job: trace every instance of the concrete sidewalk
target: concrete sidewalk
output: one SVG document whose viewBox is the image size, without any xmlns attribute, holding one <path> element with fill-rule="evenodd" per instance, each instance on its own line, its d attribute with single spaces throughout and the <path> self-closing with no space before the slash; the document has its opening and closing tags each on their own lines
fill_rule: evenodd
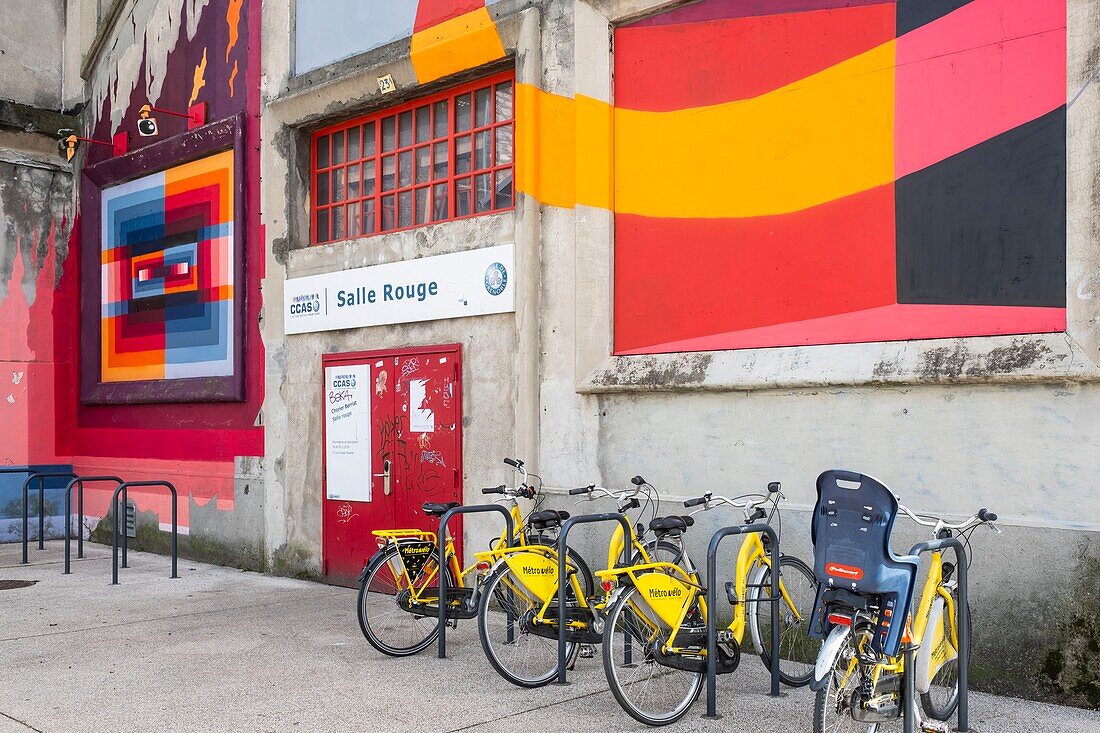
<svg viewBox="0 0 1100 733">
<path fill-rule="evenodd" d="M 179 580 L 168 580 L 168 558 L 132 552 L 130 569 L 121 571 L 119 586 L 111 587 L 109 551 L 98 545 L 86 545 L 88 558 L 74 562 L 72 576 L 61 575 L 62 543 L 53 541 L 43 552 L 32 548 L 32 566 L 19 565 L 19 545 L 0 545 L 0 580 L 34 580 L 35 586 L 0 591 L 0 733 L 35 731 L 66 733 L 79 730 L 270 731 L 529 731 L 644 730 L 619 708 L 607 688 L 598 659 L 580 661 L 569 686 L 522 690 L 502 681 L 487 664 L 470 621 L 448 636 L 450 659 L 437 660 L 433 650 L 410 659 L 390 659 L 375 652 L 362 637 L 355 620 L 355 591 L 182 561 Z M 737 673 L 719 679 L 719 721 L 702 720 L 703 701 L 669 731 L 724 731 L 732 728 L 779 733 L 811 730 L 812 695 L 802 689 L 777 700 L 767 697 L 765 669 L 749 657 Z M 978 694 L 972 696 L 972 725 L 983 732 L 1047 730 L 1082 733 L 1100 732 L 1100 713 Z"/>
</svg>

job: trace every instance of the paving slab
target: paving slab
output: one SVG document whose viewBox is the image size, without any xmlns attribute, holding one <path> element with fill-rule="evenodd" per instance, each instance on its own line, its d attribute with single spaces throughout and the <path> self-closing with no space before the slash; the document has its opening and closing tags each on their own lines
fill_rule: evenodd
<svg viewBox="0 0 1100 733">
<path fill-rule="evenodd" d="M 31 555 L 32 565 L 19 565 L 19 545 L 0 545 L 0 580 L 37 580 L 34 585 L 0 593 L 0 731 L 63 733 L 76 730 L 273 731 L 528 731 L 649 730 L 622 713 L 608 690 L 598 659 L 580 660 L 568 686 L 523 690 L 500 680 L 485 659 L 470 621 L 448 635 L 449 659 L 437 660 L 433 649 L 413 658 L 391 659 L 372 650 L 357 628 L 354 590 L 182 561 L 178 579 L 170 580 L 168 558 L 131 552 L 131 568 L 120 571 L 120 586 L 110 586 L 109 549 L 86 544 L 87 559 L 74 562 L 72 575 L 61 575 L 61 542 Z M 810 730 L 811 694 L 797 689 L 778 699 L 768 698 L 765 668 L 748 656 L 737 673 L 719 678 L 719 721 L 703 720 L 703 701 L 669 731 L 724 731 L 734 728 L 779 733 Z M 1100 732 L 1100 713 L 978 694 L 972 696 L 972 721 L 983 732 L 1050 729 L 1075 733 Z"/>
</svg>

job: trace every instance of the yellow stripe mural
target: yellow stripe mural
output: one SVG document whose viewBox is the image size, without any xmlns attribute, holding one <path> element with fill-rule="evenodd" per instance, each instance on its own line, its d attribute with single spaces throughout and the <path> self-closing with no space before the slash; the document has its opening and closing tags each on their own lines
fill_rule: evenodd
<svg viewBox="0 0 1100 733">
<path fill-rule="evenodd" d="M 521 84 L 517 88 L 517 189 L 547 204 L 568 207 L 577 204 L 654 217 L 671 218 L 743 218 L 799 211 L 893 181 L 894 155 L 893 139 L 895 43 L 890 42 L 784 87 L 754 98 L 711 106 L 663 112 L 626 110 L 580 95 L 574 100 Z"/>
</svg>

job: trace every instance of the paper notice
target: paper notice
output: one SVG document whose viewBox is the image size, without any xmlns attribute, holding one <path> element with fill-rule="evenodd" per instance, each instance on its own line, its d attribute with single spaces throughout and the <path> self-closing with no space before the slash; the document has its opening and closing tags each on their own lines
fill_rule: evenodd
<svg viewBox="0 0 1100 733">
<path fill-rule="evenodd" d="M 426 395 L 427 380 L 409 380 L 409 408 L 410 432 L 434 432 L 434 412 L 430 409 L 423 407 Z"/>
</svg>

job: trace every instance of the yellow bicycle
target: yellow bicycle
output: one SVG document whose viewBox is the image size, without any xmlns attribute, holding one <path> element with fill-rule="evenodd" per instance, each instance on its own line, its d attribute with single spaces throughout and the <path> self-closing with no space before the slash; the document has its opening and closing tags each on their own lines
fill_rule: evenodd
<svg viewBox="0 0 1100 733">
<path fill-rule="evenodd" d="M 849 732 L 883 733 L 901 729 L 907 709 L 916 716 L 916 731 L 947 731 L 946 723 L 958 704 L 959 632 L 956 567 L 943 559 L 942 551 L 931 552 L 929 571 L 914 612 L 909 610 L 919 562 L 917 557 L 895 556 L 889 546 L 894 518 L 899 511 L 921 525 L 932 528 L 935 539 L 957 536 L 966 544 L 974 529 L 985 524 L 996 530 L 996 514 L 983 509 L 958 524 L 914 512 L 899 504 L 889 489 L 868 476 L 846 472 L 828 472 L 819 479 L 820 496 L 815 516 L 815 546 L 822 583 L 814 622 L 827 637 L 816 664 L 812 688 L 816 690 L 814 733 Z M 904 694 L 904 677 L 912 673 L 925 717 Z M 917 644 L 914 669 L 906 670 L 904 648 Z"/>
<path fill-rule="evenodd" d="M 442 564 L 438 558 L 437 533 L 415 529 L 378 530 L 373 532 L 379 549 L 361 572 L 357 609 L 360 628 L 371 645 L 384 654 L 400 657 L 416 654 L 431 645 L 438 635 L 439 572 L 448 572 L 447 620 L 454 626 L 461 619 L 476 617 L 484 576 L 497 560 L 521 549 L 541 552 L 557 561 L 554 547 L 542 546 L 547 542 L 537 509 L 541 495 L 541 478 L 528 472 L 521 460 L 504 459 L 517 473 L 517 482 L 512 488 L 504 485 L 481 490 L 486 494 L 500 494 L 509 509 L 515 531 L 514 547 L 508 547 L 506 530 L 492 543 L 488 551 L 475 554 L 476 562 L 464 568 L 450 534 L 444 539 L 445 556 Z M 577 570 L 581 587 L 587 592 L 593 585 L 591 573 L 581 559 L 569 552 L 569 565 Z M 440 517 L 459 503 L 425 503 L 422 508 L 426 514 Z M 532 514 L 525 518 L 520 507 L 520 499 L 536 501 Z M 531 476 L 540 481 L 537 488 L 531 485 Z"/>
<path fill-rule="evenodd" d="M 619 704 L 635 719 L 650 726 L 667 725 L 683 717 L 700 695 L 706 671 L 706 591 L 693 564 L 686 555 L 682 564 L 646 563 L 596 572 L 604 587 L 615 588 L 608 605 L 603 634 L 603 665 L 609 685 Z M 746 535 L 738 554 L 733 582 L 726 584 L 726 595 L 733 608 L 733 619 L 718 635 L 718 673 L 730 673 L 740 662 L 740 647 L 748 628 L 756 652 L 768 666 L 772 654 L 764 642 L 770 639 L 771 616 L 765 589 L 770 588 L 771 562 L 766 541 L 756 533 Z M 780 678 L 786 685 L 807 685 L 819 644 L 807 636 L 817 586 L 810 568 L 798 558 L 783 555 L 780 559 Z M 726 505 L 744 509 L 746 523 L 767 519 L 772 524 L 778 517 L 778 503 L 783 497 L 778 483 L 771 483 L 768 496 L 748 495 L 731 499 L 710 494 L 684 502 L 687 507 L 701 506 L 700 512 Z M 662 518 L 650 524 L 660 538 L 681 537 L 691 523 L 691 516 Z"/>
<path fill-rule="evenodd" d="M 558 560 L 553 548 L 529 544 L 524 547 L 502 549 L 494 556 L 487 554 L 478 557 L 496 562 L 484 583 L 478 615 L 479 635 L 488 660 L 501 676 L 519 687 L 537 687 L 549 683 L 558 675 L 557 644 L 561 614 L 557 606 Z M 575 566 L 570 556 L 565 628 L 567 636 L 567 664 L 571 665 L 583 646 L 598 644 L 602 639 L 602 611 L 607 595 L 599 597 L 584 582 L 580 561 Z M 648 541 L 643 526 L 632 524 L 629 538 L 618 526 L 612 539 L 608 555 L 609 567 L 615 567 L 626 542 L 632 549 L 632 562 L 651 562 L 662 557 L 674 563 L 684 553 L 681 545 L 665 541 Z M 631 488 L 617 492 L 593 485 L 571 490 L 570 495 L 583 494 L 590 498 L 607 497 L 615 499 L 620 514 L 638 510 L 641 515 L 658 510 L 659 496 L 655 489 L 639 477 L 634 477 Z M 532 526 L 552 537 L 570 515 L 566 511 L 547 510 L 528 517 Z"/>
</svg>

